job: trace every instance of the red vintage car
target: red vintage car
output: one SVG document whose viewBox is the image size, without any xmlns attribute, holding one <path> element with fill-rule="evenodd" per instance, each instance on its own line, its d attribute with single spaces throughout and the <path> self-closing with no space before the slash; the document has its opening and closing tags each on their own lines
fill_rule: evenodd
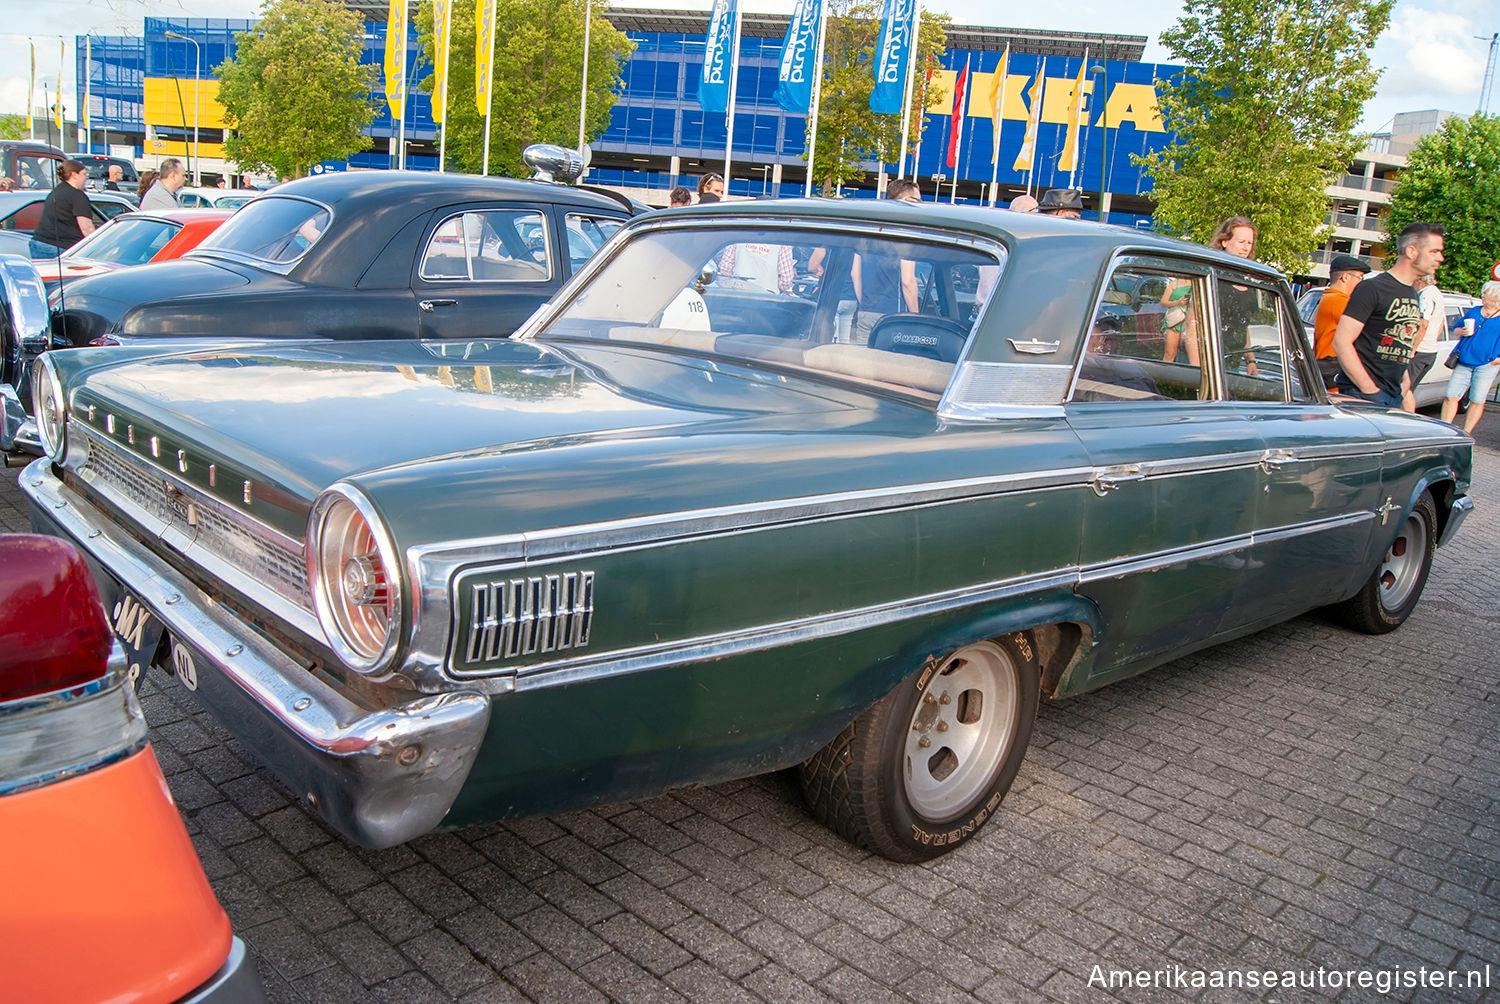
<svg viewBox="0 0 1500 1004">
<path fill-rule="evenodd" d="M 265 1001 L 254 964 L 209 885 L 147 738 L 147 729 L 126 666 L 87 565 L 71 543 L 27 534 L 0 537 L 0 756 L 0 944 L 0 998 L 31 1002 L 199 1002 L 213 1004 Z"/>
<path fill-rule="evenodd" d="M 112 219 L 69 249 L 57 260 L 36 260 L 34 264 L 50 292 L 62 282 L 141 264 L 178 258 L 198 245 L 232 215 L 233 209 L 172 209 L 128 212 Z"/>
</svg>

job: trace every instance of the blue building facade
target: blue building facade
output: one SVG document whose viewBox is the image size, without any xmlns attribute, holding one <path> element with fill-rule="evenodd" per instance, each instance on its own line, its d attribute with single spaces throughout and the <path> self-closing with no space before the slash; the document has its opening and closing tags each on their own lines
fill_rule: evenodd
<svg viewBox="0 0 1500 1004">
<path fill-rule="evenodd" d="M 1092 199 L 1103 186 L 1128 224 L 1149 211 L 1150 182 L 1130 158 L 1158 149 L 1172 140 L 1156 113 L 1154 81 L 1178 73 L 1182 67 L 1137 61 L 1145 38 L 949 26 L 947 52 L 935 75 L 951 96 L 957 71 L 967 65 L 969 85 L 956 168 L 944 164 L 953 124 L 950 105 L 928 110 L 924 138 L 915 155 L 915 174 L 928 196 L 952 198 L 956 177 L 958 201 L 1007 200 L 1019 191 L 1076 186 Z M 722 171 L 728 130 L 724 114 L 705 114 L 696 101 L 708 20 L 704 13 L 616 10 L 608 16 L 635 44 L 608 129 L 593 141 L 595 183 L 663 191 L 707 171 Z M 79 81 L 88 80 L 93 142 L 136 140 L 137 156 L 152 156 L 145 146 L 147 81 L 195 76 L 194 46 L 167 33 L 186 36 L 199 42 L 204 77 L 234 52 L 234 34 L 254 27 L 249 20 L 145 18 L 141 37 L 93 37 L 88 47 L 78 38 Z M 731 195 L 801 195 L 807 120 L 779 108 L 774 102 L 786 16 L 747 15 L 741 44 L 733 142 Z M 407 39 L 409 84 L 405 129 L 408 168 L 436 168 L 437 129 L 428 97 L 415 88 L 430 73 L 411 31 Z M 373 149 L 329 168 L 385 168 L 393 165 L 398 127 L 381 93 L 372 126 Z M 1031 170 L 1016 165 L 1037 76 L 1046 76 Z M 1007 44 L 1009 48 L 997 169 L 989 84 Z M 383 19 L 365 23 L 363 61 L 380 66 L 387 32 Z M 185 138 L 192 123 L 173 113 L 172 121 L 148 123 L 155 137 Z M 843 194 L 874 195 L 882 165 L 869 165 L 870 181 Z M 1079 88 L 1091 93 L 1080 115 L 1070 99 Z"/>
</svg>

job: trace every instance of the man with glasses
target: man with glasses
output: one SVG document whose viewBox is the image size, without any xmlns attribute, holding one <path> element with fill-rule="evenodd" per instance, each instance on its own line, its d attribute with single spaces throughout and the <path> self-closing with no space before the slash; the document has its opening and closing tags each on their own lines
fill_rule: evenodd
<svg viewBox="0 0 1500 1004">
<path fill-rule="evenodd" d="M 852 281 L 858 306 L 852 338 L 853 344 L 868 345 L 870 332 L 881 318 L 891 313 L 918 313 L 919 297 L 914 261 L 877 255 L 866 256 L 856 255 L 853 262 Z M 920 189 L 913 180 L 901 179 L 889 183 L 885 197 L 898 202 L 917 203 L 922 202 Z"/>
</svg>

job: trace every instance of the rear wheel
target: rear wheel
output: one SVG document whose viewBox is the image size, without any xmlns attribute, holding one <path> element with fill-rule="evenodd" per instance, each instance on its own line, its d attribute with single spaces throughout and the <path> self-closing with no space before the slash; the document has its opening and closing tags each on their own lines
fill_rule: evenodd
<svg viewBox="0 0 1500 1004">
<path fill-rule="evenodd" d="M 1358 594 L 1333 608 L 1335 615 L 1350 627 L 1371 634 L 1384 634 L 1400 626 L 1416 606 L 1428 577 L 1436 540 L 1436 509 L 1430 495 L 1424 494 L 1407 515 L 1394 541 Z"/>
<path fill-rule="evenodd" d="M 862 715 L 801 768 L 802 785 L 812 810 L 825 824 L 851 842 L 896 861 L 913 862 L 935 858 L 972 837 L 997 808 L 1014 780 L 1030 737 L 1039 698 L 1039 670 L 1031 637 L 1020 632 L 963 647 L 943 660 L 930 662 Z"/>
</svg>

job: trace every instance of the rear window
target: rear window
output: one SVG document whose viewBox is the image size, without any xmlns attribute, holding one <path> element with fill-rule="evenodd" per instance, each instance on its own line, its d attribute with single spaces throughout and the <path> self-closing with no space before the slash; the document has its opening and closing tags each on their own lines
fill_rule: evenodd
<svg viewBox="0 0 1500 1004">
<path fill-rule="evenodd" d="M 122 265 L 135 265 L 150 261 L 172 238 L 180 228 L 179 224 L 148 218 L 124 218 L 103 227 L 68 250 L 63 257 L 76 257 Z"/>
<path fill-rule="evenodd" d="M 711 227 L 643 232 L 619 249 L 539 337 L 580 338 L 681 350 L 805 371 L 934 398 L 942 394 L 969 339 L 978 310 L 1001 272 L 1001 262 L 993 255 L 955 244 L 896 237 L 717 224 Z"/>
<path fill-rule="evenodd" d="M 216 250 L 278 264 L 289 264 L 301 258 L 326 230 L 331 220 L 331 212 L 324 207 L 301 199 L 273 196 L 264 196 L 250 201 L 199 246 L 199 250 Z"/>
</svg>

